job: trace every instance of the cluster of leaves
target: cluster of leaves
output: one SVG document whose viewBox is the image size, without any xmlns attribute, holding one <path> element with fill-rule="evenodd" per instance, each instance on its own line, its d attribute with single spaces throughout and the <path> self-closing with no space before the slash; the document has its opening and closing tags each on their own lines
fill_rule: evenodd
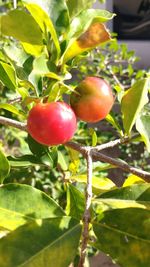
<svg viewBox="0 0 150 267">
<path fill-rule="evenodd" d="M 4 184 L 0 189 L 0 232 L 1 236 L 0 243 L 0 267 L 21 266 L 31 266 L 36 265 L 40 267 L 53 266 L 66 267 L 73 261 L 78 252 L 79 243 L 81 236 L 81 222 L 85 206 L 85 198 L 84 191 L 86 183 L 86 169 L 84 159 L 75 151 L 69 148 L 59 147 L 47 148 L 38 144 L 25 133 L 5 127 L 1 127 L 2 143 L 6 144 L 0 149 L 0 178 L 2 183 L 5 178 Z M 44 1 L 23 0 L 18 2 L 18 8 L 14 10 L 8 1 L 4 2 L 3 9 L 6 13 L 1 15 L 0 68 L 0 75 L 1 85 L 0 90 L 1 100 L 0 105 L 1 115 L 21 121 L 26 121 L 28 112 L 35 103 L 41 100 L 52 101 L 62 100 L 64 94 L 69 94 L 74 88 L 74 83 L 65 82 L 72 77 L 70 72 L 87 52 L 97 46 L 110 40 L 110 36 L 103 23 L 113 18 L 113 14 L 103 10 L 88 9 L 93 4 L 93 0 L 86 1 L 60 0 Z M 91 246 L 110 254 L 112 258 L 119 262 L 122 266 L 135 267 L 149 267 L 149 255 L 148 251 L 149 237 L 149 204 L 150 186 L 137 177 L 131 175 L 120 190 L 106 176 L 106 170 L 115 167 L 104 163 L 93 163 L 93 198 L 91 210 L 92 217 L 91 224 Z M 109 114 L 107 119 L 121 137 L 131 136 L 136 128 L 149 151 L 150 147 L 149 134 L 149 113 L 147 108 L 149 81 L 145 73 L 134 75 L 130 66 L 127 73 L 136 80 L 141 78 L 126 91 L 120 85 L 114 86 L 123 115 L 116 119 L 114 114 Z M 84 144 L 93 145 L 106 140 L 102 136 L 97 136 L 95 131 L 87 129 L 85 123 L 80 123 L 74 139 Z M 109 54 L 105 54 L 98 52 L 97 61 L 93 61 L 94 75 L 99 75 L 98 63 L 103 72 L 103 76 L 110 76 L 111 71 L 120 72 L 120 76 L 124 75 L 121 65 L 113 66 L 104 70 L 105 60 L 110 60 Z M 112 51 L 118 51 L 117 43 L 112 42 Z M 131 54 L 127 55 L 124 48 L 124 56 L 130 60 Z M 32 187 L 42 189 L 46 194 Z M 129 86 L 127 79 L 125 85 Z M 126 217 L 131 218 L 126 222 Z M 10 151 L 15 147 L 16 151 Z M 4 150 L 9 156 L 5 156 Z M 18 182 L 29 185 L 18 184 Z"/>
</svg>

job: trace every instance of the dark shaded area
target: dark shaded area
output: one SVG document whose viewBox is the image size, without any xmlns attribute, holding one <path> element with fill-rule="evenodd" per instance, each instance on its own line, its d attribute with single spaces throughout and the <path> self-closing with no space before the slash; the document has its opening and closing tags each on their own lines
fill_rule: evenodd
<svg viewBox="0 0 150 267">
<path fill-rule="evenodd" d="M 124 11 L 124 6 L 125 8 L 127 4 L 125 0 L 123 1 L 121 9 L 117 6 L 117 1 L 114 0 L 114 6 L 113 10 L 117 15 L 114 19 L 114 26 L 113 31 L 117 33 L 118 35 L 118 39 L 145 40 L 150 40 L 150 1 L 148 0 L 143 0 L 139 3 L 138 1 L 134 1 L 135 5 L 135 11 L 132 15 L 131 11 L 130 14 L 126 11 L 127 9 L 126 7 Z M 129 8 L 130 10 L 130 6 L 129 4 Z"/>
</svg>

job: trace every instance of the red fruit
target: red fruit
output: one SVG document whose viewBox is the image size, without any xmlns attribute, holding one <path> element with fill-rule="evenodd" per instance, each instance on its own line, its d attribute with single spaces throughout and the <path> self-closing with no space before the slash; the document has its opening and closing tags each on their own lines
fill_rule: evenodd
<svg viewBox="0 0 150 267">
<path fill-rule="evenodd" d="M 76 87 L 75 92 L 71 93 L 70 102 L 71 106 L 75 113 L 77 117 L 84 121 L 89 122 L 96 122 L 101 120 L 105 118 L 110 111 L 114 102 L 114 99 L 111 87 L 110 86 L 106 81 L 100 78 L 96 77 L 87 77 Z"/>
<path fill-rule="evenodd" d="M 63 102 L 52 102 L 50 103 L 39 103 L 37 104 L 30 110 L 29 115 L 27 121 L 27 128 L 29 133 L 32 137 L 34 139 L 41 144 L 50 146 L 55 145 L 62 144 L 70 140 L 73 136 L 76 130 L 77 125 L 76 122 L 76 117 L 74 113 L 69 105 Z"/>
</svg>

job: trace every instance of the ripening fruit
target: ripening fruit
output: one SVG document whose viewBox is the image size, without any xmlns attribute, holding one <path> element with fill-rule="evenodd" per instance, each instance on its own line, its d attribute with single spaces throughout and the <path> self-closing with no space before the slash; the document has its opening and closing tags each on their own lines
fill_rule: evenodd
<svg viewBox="0 0 150 267">
<path fill-rule="evenodd" d="M 32 137 L 34 139 L 41 144 L 49 146 L 62 144 L 70 140 L 73 136 L 76 130 L 77 125 L 76 121 L 76 117 L 73 111 L 69 105 L 63 102 L 53 102 L 49 103 L 39 103 L 37 104 L 30 110 L 29 115 L 27 121 L 27 128 L 28 132 Z"/>
<path fill-rule="evenodd" d="M 101 78 L 95 77 L 87 77 L 76 87 L 75 92 L 71 93 L 70 102 L 71 106 L 75 113 L 78 118 L 86 122 L 97 122 L 105 118 L 110 111 L 114 102 L 114 99 L 111 87 L 110 86 L 106 81 Z"/>
</svg>

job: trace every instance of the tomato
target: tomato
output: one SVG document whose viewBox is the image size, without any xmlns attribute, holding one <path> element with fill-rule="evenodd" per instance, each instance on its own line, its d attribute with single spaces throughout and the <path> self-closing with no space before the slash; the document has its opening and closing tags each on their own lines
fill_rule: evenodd
<svg viewBox="0 0 150 267">
<path fill-rule="evenodd" d="M 71 106 L 75 113 L 78 118 L 86 122 L 97 122 L 105 118 L 110 111 L 114 102 L 114 99 L 111 87 L 110 86 L 106 81 L 101 78 L 97 77 L 86 77 L 76 88 L 74 92 L 71 94 L 70 101 Z"/>
<path fill-rule="evenodd" d="M 76 130 L 77 125 L 76 121 L 76 117 L 73 111 L 69 105 L 63 102 L 52 102 L 50 103 L 39 103 L 37 104 L 30 110 L 27 121 L 27 128 L 28 132 L 32 137 L 34 139 L 41 144 L 49 146 L 62 144 L 70 140 L 73 136 Z"/>
</svg>

